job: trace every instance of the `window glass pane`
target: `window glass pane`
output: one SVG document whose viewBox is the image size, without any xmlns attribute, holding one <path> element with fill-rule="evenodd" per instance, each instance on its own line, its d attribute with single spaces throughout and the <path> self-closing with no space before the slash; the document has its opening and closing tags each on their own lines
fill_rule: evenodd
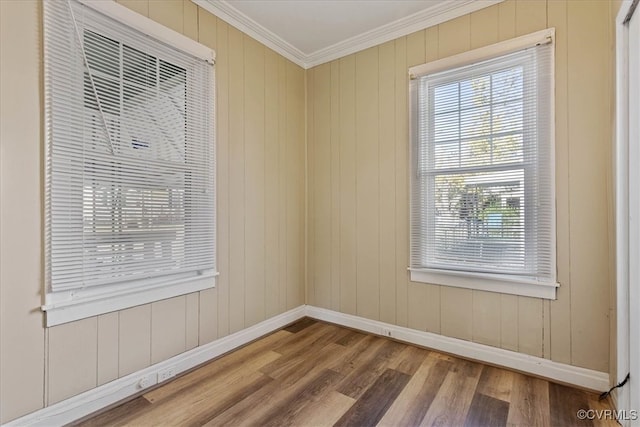
<svg viewBox="0 0 640 427">
<path fill-rule="evenodd" d="M 129 82 L 147 87 L 155 87 L 157 84 L 157 59 L 152 56 L 124 44 L 123 51 L 123 71 L 124 79 Z"/>
<path fill-rule="evenodd" d="M 434 118 L 434 137 L 436 142 L 456 140 L 459 138 L 459 116 L 457 111 L 449 113 L 437 113 Z"/>
<path fill-rule="evenodd" d="M 468 109 L 488 105 L 491 101 L 491 88 L 490 84 L 491 80 L 491 75 L 486 75 L 463 81 L 460 82 L 461 102 L 461 109 Z"/>
<path fill-rule="evenodd" d="M 525 237 L 524 228 L 524 212 L 522 202 L 524 195 L 524 171 L 521 169 L 512 171 L 480 173 L 438 175 L 435 179 L 435 234 L 431 262 L 438 263 L 454 263 L 461 266 L 498 266 L 502 269 L 521 270 L 524 266 Z"/>
<path fill-rule="evenodd" d="M 492 74 L 492 102 L 497 103 L 522 98 L 523 90 L 523 67 L 512 67 Z"/>
<path fill-rule="evenodd" d="M 458 95 L 458 82 L 442 85 L 435 87 L 433 95 L 434 99 L 434 108 L 437 113 L 442 113 L 457 110 L 459 102 Z"/>
</svg>

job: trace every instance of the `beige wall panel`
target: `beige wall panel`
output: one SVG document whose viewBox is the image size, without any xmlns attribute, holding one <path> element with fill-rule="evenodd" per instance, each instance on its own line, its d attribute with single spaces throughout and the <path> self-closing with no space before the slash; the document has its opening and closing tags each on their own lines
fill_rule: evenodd
<svg viewBox="0 0 640 427">
<path fill-rule="evenodd" d="M 425 62 L 430 62 L 439 59 L 438 45 L 439 46 L 439 26 L 433 26 L 425 30 Z"/>
<path fill-rule="evenodd" d="M 498 32 L 499 40 L 502 41 L 516 37 L 516 0 L 507 0 L 498 4 Z"/>
<path fill-rule="evenodd" d="M 217 49 L 217 18 L 206 10 L 196 6 L 196 13 L 195 17 L 197 25 L 193 26 L 189 25 L 190 26 L 185 25 L 185 33 L 192 32 L 194 29 L 198 31 L 195 35 L 200 43 L 212 49 Z M 192 8 L 186 5 L 191 5 L 195 6 L 195 4 L 188 0 L 184 0 L 185 12 L 184 17 L 186 25 L 188 19 L 189 20 L 193 19 L 192 12 L 186 12 L 192 10 Z"/>
<path fill-rule="evenodd" d="M 264 46 L 245 34 L 244 39 L 244 61 L 245 65 L 244 92 L 245 166 L 245 180 L 244 184 L 245 204 L 245 287 L 245 328 L 253 325 L 265 319 L 265 196 L 264 131 L 265 127 L 264 70 Z"/>
<path fill-rule="evenodd" d="M 518 351 L 518 296 L 513 295 L 501 294 L 501 334 L 500 347 L 507 350 Z"/>
<path fill-rule="evenodd" d="M 200 8 L 194 3 L 189 0 L 183 0 L 183 34 L 188 37 L 194 40 L 198 41 L 200 28 L 199 23 L 199 12 L 206 12 Z M 215 44 L 212 46 L 215 47 Z"/>
<path fill-rule="evenodd" d="M 341 194 L 340 204 L 341 208 L 340 235 L 340 247 L 341 269 L 340 280 L 341 284 L 340 311 L 349 314 L 356 315 L 356 257 L 357 253 L 356 236 L 356 155 L 355 100 L 355 56 L 351 55 L 340 59 L 340 109 L 341 113 L 340 134 L 340 172 Z"/>
<path fill-rule="evenodd" d="M 217 197 L 217 266 L 220 274 L 217 279 L 215 301 L 217 305 L 217 320 L 206 324 L 217 324 L 217 332 L 203 334 L 201 329 L 200 336 L 200 342 L 213 337 L 221 338 L 229 334 L 230 280 L 230 237 L 229 160 L 230 155 L 229 138 L 229 66 L 228 25 L 223 21 L 218 19 L 216 26 L 216 64 L 217 128 L 216 148 Z M 202 317 L 208 315 L 201 312 L 201 327 L 202 329 Z M 203 307 L 202 300 L 200 304 L 202 311 Z"/>
<path fill-rule="evenodd" d="M 183 33 L 183 0 L 149 0 L 149 18 L 159 23 L 180 33 Z"/>
<path fill-rule="evenodd" d="M 426 53 L 426 31 L 419 31 L 406 36 L 406 50 L 407 72 L 409 67 L 425 63 Z M 408 92 L 408 85 L 407 90 Z"/>
<path fill-rule="evenodd" d="M 330 279 L 331 285 L 331 297 L 330 308 L 334 310 L 340 310 L 340 276 L 341 272 L 340 243 L 340 222 L 341 218 L 340 203 L 341 196 L 340 191 L 341 187 L 340 182 L 340 118 L 341 114 L 340 109 L 340 65 L 338 59 L 330 63 L 331 71 L 331 95 L 330 140 L 331 170 L 331 275 Z"/>
<path fill-rule="evenodd" d="M 568 85 L 567 63 L 568 59 L 567 47 L 568 37 L 567 14 L 567 1 L 553 1 L 548 3 L 548 15 L 549 27 L 556 27 L 555 54 L 555 124 L 556 200 L 557 280 L 560 286 L 557 290 L 557 300 L 550 302 L 550 334 L 550 355 L 552 360 L 563 363 L 571 363 L 571 291 L 570 251 L 569 184 Z"/>
<path fill-rule="evenodd" d="M 547 28 L 547 2 L 538 0 L 518 0 L 516 3 L 516 36 L 524 35 Z"/>
<path fill-rule="evenodd" d="M 305 266 L 305 296 L 307 304 L 316 305 L 315 292 L 315 273 L 317 261 L 315 254 L 316 249 L 315 240 L 315 220 L 316 216 L 315 207 L 315 182 L 316 158 L 315 153 L 316 149 L 315 144 L 315 105 L 316 101 L 315 88 L 315 67 L 305 72 L 306 98 L 306 135 L 307 139 L 306 144 L 307 157 L 306 166 L 306 189 L 305 198 L 306 208 L 305 225 L 306 241 Z"/>
<path fill-rule="evenodd" d="M 124 310 L 119 312 L 119 341 L 118 345 L 119 351 L 119 377 L 121 377 L 147 367 L 151 364 L 151 304 L 144 305 Z"/>
<path fill-rule="evenodd" d="M 146 17 L 150 16 L 149 15 L 149 0 L 117 0 L 117 3 L 121 4 L 126 7 Z"/>
<path fill-rule="evenodd" d="M 357 255 L 357 315 L 375 320 L 379 320 L 379 276 L 378 269 L 379 261 L 379 167 L 378 100 L 378 47 L 365 50 L 356 54 L 356 201 Z"/>
<path fill-rule="evenodd" d="M 288 228 L 287 233 L 288 240 L 287 245 L 288 256 L 287 273 L 287 309 L 291 309 L 304 303 L 305 299 L 304 288 L 304 259 L 305 245 L 304 218 L 305 184 L 304 180 L 305 160 L 305 85 L 304 70 L 287 60 L 287 154 L 287 168 L 290 174 L 287 181 L 289 195 L 287 209 Z"/>
<path fill-rule="evenodd" d="M 199 331 L 198 340 L 199 345 L 203 345 L 213 341 L 218 338 L 221 338 L 227 334 L 223 335 L 224 331 L 220 327 L 219 322 L 221 322 L 222 316 L 217 312 L 224 304 L 220 302 L 218 288 L 214 289 L 209 289 L 199 292 L 199 312 L 198 327 Z"/>
<path fill-rule="evenodd" d="M 309 197 L 313 200 L 313 211 L 311 236 L 314 241 L 309 243 L 313 249 L 314 258 L 313 267 L 313 304 L 326 308 L 330 308 L 331 294 L 331 131 L 330 123 L 331 117 L 331 65 L 327 63 L 314 68 L 313 77 L 314 96 L 313 115 L 309 117 L 309 122 L 313 121 L 313 139 L 312 144 L 309 148 L 313 154 L 313 169 L 309 171 L 309 176 L 313 176 L 309 188 L 311 193 Z"/>
<path fill-rule="evenodd" d="M 568 73 L 571 77 L 568 82 L 569 100 L 570 174 L 569 178 L 570 194 L 571 252 L 570 265 L 574 267 L 571 274 L 572 346 L 572 364 L 602 371 L 608 371 L 609 315 L 608 227 L 607 208 L 607 166 L 610 159 L 610 144 L 604 144 L 612 137 L 609 114 L 610 90 L 608 80 L 611 73 L 609 56 L 608 21 L 602 18 L 608 16 L 608 3 L 599 1 L 585 1 L 580 3 L 568 2 Z M 593 60 L 594 52 L 601 52 L 603 56 L 597 61 Z"/>
<path fill-rule="evenodd" d="M 229 333 L 234 333 L 244 328 L 245 324 L 245 222 L 245 160 L 244 85 L 244 35 L 233 27 L 228 27 L 229 93 L 228 97 L 229 113 L 229 208 L 230 215 L 229 228 Z"/>
<path fill-rule="evenodd" d="M 470 48 L 474 49 L 496 43 L 499 39 L 499 5 L 495 5 L 475 12 L 470 15 L 470 27 L 471 43 Z"/>
<path fill-rule="evenodd" d="M 285 311 L 287 306 L 288 281 L 287 274 L 288 269 L 287 248 L 288 243 L 287 232 L 289 224 L 287 220 L 288 192 L 288 184 L 289 176 L 287 164 L 287 118 L 288 114 L 287 103 L 287 60 L 279 55 L 278 60 L 278 133 L 279 137 L 278 144 L 279 174 L 279 206 L 280 210 L 279 223 L 279 312 Z"/>
<path fill-rule="evenodd" d="M 185 351 L 186 347 L 186 296 L 181 296 L 151 303 L 151 363 L 154 364 L 169 358 Z"/>
<path fill-rule="evenodd" d="M 470 15 L 465 15 L 441 24 L 438 27 L 439 40 L 438 47 L 439 57 L 442 58 L 464 52 L 470 49 Z"/>
<path fill-rule="evenodd" d="M 378 76 L 378 91 L 379 95 L 378 112 L 379 154 L 379 213 L 380 217 L 379 228 L 379 268 L 380 291 L 379 297 L 380 303 L 380 320 L 386 322 L 395 324 L 396 320 L 395 312 L 396 308 L 396 283 L 395 256 L 396 244 L 395 240 L 396 232 L 395 205 L 395 128 L 396 124 L 395 119 L 395 43 L 391 41 L 379 46 Z"/>
<path fill-rule="evenodd" d="M 473 301 L 472 303 L 473 295 L 472 290 L 442 286 L 441 291 L 441 334 L 448 336 L 468 340 L 472 340 L 472 326 L 473 318 L 472 313 Z"/>
<path fill-rule="evenodd" d="M 197 292 L 185 296 L 186 299 L 185 304 L 186 309 L 185 316 L 185 350 L 193 349 L 199 345 L 199 330 L 200 304 L 199 302 L 201 293 Z"/>
<path fill-rule="evenodd" d="M 395 115 L 396 119 L 395 134 L 395 192 L 396 246 L 396 324 L 407 327 L 408 318 L 407 314 L 408 300 L 407 293 L 408 275 L 407 268 L 409 264 L 408 247 L 408 232 L 409 228 L 408 213 L 408 183 L 407 179 L 408 173 L 409 150 L 408 129 L 408 74 L 406 52 L 407 54 L 406 37 L 394 40 L 395 48 L 395 57 L 394 76 L 396 88 L 395 95 Z"/>
<path fill-rule="evenodd" d="M 472 311 L 472 341 L 497 347 L 501 347 L 501 301 L 500 294 L 491 292 L 477 291 L 473 290 L 472 301 L 473 306 Z"/>
<path fill-rule="evenodd" d="M 14 2 L 1 1 L 0 6 L 0 155 L 0 232 L 2 236 L 0 250 L 0 378 L 0 424 L 43 406 L 45 334 L 42 327 L 43 315 L 40 311 L 42 286 L 42 259 L 41 148 L 41 108 L 38 88 L 41 84 L 40 64 L 41 56 L 39 23 L 41 19 L 41 2 L 30 1 Z"/>
<path fill-rule="evenodd" d="M 280 190 L 279 185 L 279 171 L 278 98 L 278 55 L 270 49 L 265 49 L 265 146 L 264 150 L 265 186 L 265 316 L 269 318 L 279 313 L 279 235 L 282 231 L 279 227 L 279 216 L 281 212 L 279 201 Z"/>
<path fill-rule="evenodd" d="M 97 318 L 93 317 L 49 328 L 48 353 L 48 404 L 50 405 L 95 387 L 97 378 Z"/>
<path fill-rule="evenodd" d="M 535 356 L 542 357 L 543 353 L 543 308 L 541 299 L 522 297 L 518 297 L 518 351 L 522 353 L 529 354 Z"/>
<path fill-rule="evenodd" d="M 425 331 L 429 330 L 429 317 L 434 314 L 432 309 L 434 305 L 438 306 L 438 314 L 440 304 L 439 300 L 434 304 L 434 301 L 429 299 L 429 295 L 428 286 L 433 286 L 422 283 L 413 282 L 409 281 L 407 287 L 408 296 L 407 313 L 407 326 L 410 328 Z"/>
<path fill-rule="evenodd" d="M 98 316 L 97 319 L 97 385 L 101 385 L 118 378 L 118 361 L 119 345 L 118 341 L 119 321 L 119 316 L 117 312 L 113 312 Z"/>
<path fill-rule="evenodd" d="M 543 327 L 542 357 L 547 359 L 551 359 L 550 346 L 551 348 L 551 341 L 550 337 L 551 333 L 550 308 L 551 300 L 542 300 L 543 308 Z"/>
</svg>

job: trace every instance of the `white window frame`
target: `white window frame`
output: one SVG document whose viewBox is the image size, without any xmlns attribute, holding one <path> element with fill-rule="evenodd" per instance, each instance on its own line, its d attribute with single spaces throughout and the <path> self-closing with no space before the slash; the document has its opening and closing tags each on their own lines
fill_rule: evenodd
<svg viewBox="0 0 640 427">
<path fill-rule="evenodd" d="M 44 297 L 44 304 L 40 307 L 46 314 L 46 323 L 47 327 L 123 309 L 177 296 L 212 288 L 216 286 L 217 271 L 208 271 L 201 275 L 188 277 L 177 275 L 167 276 L 167 280 L 145 279 L 133 282 L 55 292 L 51 292 L 47 282 Z M 215 64 L 215 51 L 185 36 L 131 10 L 113 1 L 91 0 L 77 0 L 78 2 L 152 38 L 199 58 L 211 64 Z M 214 208 L 212 214 L 215 225 L 216 205 L 214 195 Z M 212 145 L 215 154 L 215 130 L 214 128 Z M 215 129 L 215 102 L 212 120 Z M 212 172 L 215 177 L 215 162 L 212 166 Z M 212 82 L 215 93 L 215 73 Z M 45 232 L 45 244 L 49 244 L 48 238 Z M 218 239 L 214 236 L 214 242 Z"/>
<path fill-rule="evenodd" d="M 499 274 L 426 268 L 409 267 L 411 281 L 524 296 L 552 299 L 556 299 L 556 291 L 559 284 L 555 282 L 544 282 L 533 279 L 504 274 Z M 554 43 L 555 35 L 555 28 L 550 28 L 509 40 L 424 64 L 419 65 L 409 68 L 410 79 L 414 80 L 418 76 L 460 67 L 516 52 L 531 47 L 543 44 Z M 417 140 L 418 108 L 417 97 L 417 84 L 411 84 L 410 97 L 410 138 L 411 144 L 415 144 Z M 555 102 L 554 95 L 555 91 L 553 69 L 551 73 L 550 126 L 551 144 L 551 171 L 555 171 L 555 145 L 554 110 Z M 553 227 L 552 234 L 552 253 L 553 271 L 556 275 L 555 212 L 554 206 L 551 222 Z M 551 188 L 551 197 L 555 202 L 555 182 L 552 177 Z M 412 222 L 415 221 L 413 210 L 411 208 Z M 411 249 L 416 246 L 411 242 Z M 411 159 L 413 164 L 417 159 Z M 412 178 L 410 185 L 414 185 Z"/>
</svg>

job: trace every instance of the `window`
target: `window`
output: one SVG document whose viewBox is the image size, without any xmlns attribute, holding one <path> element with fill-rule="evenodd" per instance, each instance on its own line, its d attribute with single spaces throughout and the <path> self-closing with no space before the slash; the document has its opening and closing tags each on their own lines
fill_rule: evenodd
<svg viewBox="0 0 640 427">
<path fill-rule="evenodd" d="M 411 70 L 412 145 L 411 280 L 447 285 L 550 298 L 555 298 L 555 244 L 553 136 L 552 132 L 553 108 L 553 30 L 549 30 L 416 67 Z"/>
<path fill-rule="evenodd" d="M 213 54 L 211 50 L 111 2 L 70 2 L 44 2 L 45 44 L 46 189 L 46 298 L 47 324 L 51 325 L 212 287 L 215 282 L 215 202 L 214 97 Z"/>
</svg>

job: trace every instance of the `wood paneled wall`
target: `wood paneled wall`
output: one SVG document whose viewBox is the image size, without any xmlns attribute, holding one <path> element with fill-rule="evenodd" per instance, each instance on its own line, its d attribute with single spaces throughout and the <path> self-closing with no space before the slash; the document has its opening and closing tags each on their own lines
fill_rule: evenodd
<svg viewBox="0 0 640 427">
<path fill-rule="evenodd" d="M 525 353 L 604 372 L 609 370 L 611 262 L 611 210 L 610 164 L 612 145 L 612 13 L 607 1 L 507 1 L 317 67 L 307 71 L 308 151 L 308 226 L 307 303 L 373 319 Z M 409 67 L 550 27 L 556 27 L 556 170 L 558 279 L 561 284 L 555 301 L 409 282 L 408 277 L 408 162 L 407 71 Z"/>
<path fill-rule="evenodd" d="M 42 158 L 41 25 L 42 5 L 35 1 L 0 1 L 2 16 L 2 148 L 1 167 L 2 197 L 1 308 L 0 423 L 62 400 L 247 327 L 304 303 L 305 71 L 189 1 L 177 0 L 133 0 L 120 2 L 131 9 L 216 50 L 217 112 L 218 267 L 220 272 L 217 288 L 45 329 L 40 311 L 42 282 Z"/>
</svg>

